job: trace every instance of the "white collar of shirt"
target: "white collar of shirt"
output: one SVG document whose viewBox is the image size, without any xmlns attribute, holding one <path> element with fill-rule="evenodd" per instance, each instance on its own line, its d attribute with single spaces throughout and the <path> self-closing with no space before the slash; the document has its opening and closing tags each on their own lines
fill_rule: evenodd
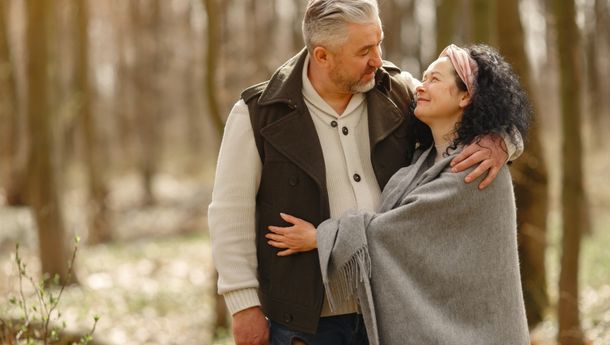
<svg viewBox="0 0 610 345">
<path fill-rule="evenodd" d="M 365 100 L 363 93 L 357 93 L 352 96 L 343 114 L 338 114 L 317 92 L 308 78 L 308 67 L 310 59 L 310 55 L 307 55 L 302 72 L 302 76 L 303 84 L 302 91 L 304 98 L 309 104 L 309 105 L 314 107 L 326 116 L 330 116 L 334 118 L 344 118 L 356 113 L 357 115 L 361 112 L 354 112 Z"/>
</svg>

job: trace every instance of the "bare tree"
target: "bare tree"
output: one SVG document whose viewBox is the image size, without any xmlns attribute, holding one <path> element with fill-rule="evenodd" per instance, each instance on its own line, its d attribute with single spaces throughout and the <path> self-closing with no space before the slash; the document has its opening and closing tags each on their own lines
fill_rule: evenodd
<svg viewBox="0 0 610 345">
<path fill-rule="evenodd" d="M 84 156 L 88 178 L 89 200 L 87 206 L 87 212 L 89 219 L 89 231 L 88 242 L 93 243 L 99 243 L 111 240 L 112 236 L 109 225 L 109 215 L 106 201 L 108 194 L 108 189 L 105 183 L 103 160 L 104 154 L 101 149 L 102 146 L 99 141 L 99 134 L 91 108 L 92 101 L 89 78 L 89 12 L 86 0 L 76 0 L 77 20 L 76 30 L 78 46 L 77 53 L 76 81 L 80 107 L 80 118 L 83 136 L 84 148 Z"/>
<path fill-rule="evenodd" d="M 47 90 L 48 82 L 48 62 L 46 28 L 48 14 L 52 12 L 53 1 L 45 0 L 28 0 L 26 4 L 27 18 L 26 42 L 27 52 L 27 78 L 28 124 L 31 141 L 30 149 L 29 174 L 29 186 L 28 201 L 32 208 L 38 231 L 38 238 L 42 272 L 51 276 L 58 275 L 64 282 L 68 276 L 68 267 L 67 262 L 69 254 L 65 240 L 65 230 L 58 184 L 57 163 L 52 127 L 52 113 L 49 108 L 49 103 Z"/>
<path fill-rule="evenodd" d="M 380 13 L 384 29 L 384 39 L 383 43 L 384 49 L 384 57 L 391 61 L 400 61 L 403 55 L 402 48 L 405 42 L 402 42 L 401 35 L 403 20 L 402 16 L 405 10 L 401 8 L 401 3 L 397 3 L 396 1 L 384 1 L 380 3 Z"/>
<path fill-rule="evenodd" d="M 216 81 L 216 73 L 218 61 L 219 34 L 219 30 L 218 12 L 216 0 L 202 0 L 205 8 L 207 20 L 206 55 L 206 73 L 204 89 L 206 94 L 205 95 L 208 101 L 209 112 L 209 116 L 220 137 L 224 129 L 224 123 L 220 111 Z"/>
<path fill-rule="evenodd" d="M 204 88 L 208 102 L 209 110 L 209 117 L 212 121 L 220 138 L 224 129 L 224 123 L 221 117 L 216 86 L 216 70 L 218 55 L 219 40 L 218 38 L 219 32 L 218 9 L 216 0 L 202 0 L 206 11 L 207 19 L 207 45 L 206 49 L 207 53 L 206 64 L 206 79 Z M 228 320 L 227 309 L 223 297 L 215 293 L 215 307 L 216 315 L 213 326 L 215 330 L 228 328 Z M 215 281 L 219 278 L 216 270 L 214 273 Z"/>
<path fill-rule="evenodd" d="M 575 20 L 576 16 L 574 0 L 553 0 L 553 7 L 556 25 L 560 74 L 561 121 L 562 135 L 562 168 L 561 191 L 563 231 L 562 246 L 561 269 L 559 283 L 559 297 L 558 308 L 559 330 L 558 339 L 561 345 L 584 345 L 584 336 L 581 328 L 579 304 L 579 263 L 582 228 L 584 221 L 581 208 L 585 201 L 583 183 L 581 120 L 581 82 L 579 70 L 580 42 L 580 35 Z"/>
<path fill-rule="evenodd" d="M 546 281 L 545 256 L 546 240 L 546 219 L 548 211 L 548 179 L 545 161 L 544 161 L 538 126 L 535 121 L 529 133 L 528 142 L 524 153 L 513 165 L 511 169 L 515 186 L 518 213 L 519 249 L 522 277 L 522 286 L 526 303 L 527 319 L 531 329 L 543 320 L 545 312 L 549 305 Z M 534 114 L 538 114 L 538 107 L 532 94 L 533 89 L 529 77 L 531 73 L 524 45 L 525 40 L 523 27 L 519 16 L 519 0 L 502 0 L 497 3 L 497 18 L 499 45 L 500 49 L 520 77 L 523 85 L 529 94 L 534 110 Z"/>
<path fill-rule="evenodd" d="M 304 14 L 306 2 L 303 0 L 294 0 L 294 5 L 295 10 L 291 29 L 292 29 L 293 49 L 294 53 L 300 50 L 304 47 L 304 44 L 301 25 Z"/>
<path fill-rule="evenodd" d="M 589 111 L 594 142 L 598 147 L 602 144 L 607 131 L 604 121 L 603 115 L 607 110 L 607 97 L 608 91 L 604 83 L 604 76 L 609 75 L 604 72 L 604 66 L 599 62 L 600 58 L 606 59 L 606 49 L 608 49 L 608 40 L 610 36 L 604 27 L 608 26 L 608 15 L 606 6 L 602 0 L 595 0 L 593 5 L 586 14 L 587 18 L 585 27 L 586 31 L 585 44 L 586 51 L 587 79 L 587 94 L 589 97 Z"/>
<path fill-rule="evenodd" d="M 131 2 L 131 10 L 133 25 L 140 36 L 136 38 L 135 46 L 136 64 L 134 73 L 136 99 L 135 114 L 139 128 L 137 132 L 139 143 L 139 152 L 138 167 L 141 174 L 144 193 L 143 204 L 149 206 L 157 203 L 153 188 L 154 177 L 157 172 L 161 142 L 160 134 L 162 107 L 161 99 L 160 78 L 162 64 L 161 35 L 161 0 L 154 0 L 145 2 L 149 6 L 142 6 L 140 1 Z"/>
<path fill-rule="evenodd" d="M 202 69 L 194 66 L 201 66 L 202 57 L 201 55 L 202 49 L 199 45 L 194 45 L 192 51 L 188 56 L 189 64 L 192 68 L 185 68 L 182 75 L 184 82 L 187 86 L 185 90 L 185 100 L 188 105 L 187 116 L 187 138 L 188 146 L 193 154 L 198 154 L 203 144 L 202 131 L 203 133 L 202 123 L 200 95 L 201 75 L 202 74 L 198 72 Z M 192 21 L 193 3 L 190 3 L 182 19 L 184 34 L 189 42 L 197 42 L 198 37 L 195 33 Z"/>
<path fill-rule="evenodd" d="M 2 139 L 2 158 L 4 162 L 2 174 L 7 204 L 13 206 L 21 206 L 26 204 L 26 173 L 28 148 L 26 126 L 26 120 L 20 113 L 15 76 L 15 66 L 11 54 L 7 17 L 8 2 L 0 2 L 0 117 L 2 121 L 4 130 L 0 135 Z"/>
<path fill-rule="evenodd" d="M 134 0 L 127 3 L 120 0 L 115 0 L 114 7 L 114 16 L 119 20 L 114 29 L 114 36 L 116 40 L 117 58 L 117 83 L 114 94 L 114 106 L 117 120 L 116 127 L 116 141 L 117 145 L 112 146 L 121 161 L 134 161 L 134 141 L 136 129 L 135 102 L 136 95 L 135 88 L 133 59 L 129 59 L 131 52 L 136 49 L 133 44 L 135 33 L 135 24 L 132 19 L 136 17 L 133 13 L 135 5 Z"/>
<path fill-rule="evenodd" d="M 496 0 L 471 0 L 471 4 L 473 16 L 472 40 L 476 43 L 482 43 L 493 44 L 495 41 L 495 36 L 496 29 L 493 23 L 495 18 Z"/>
<path fill-rule="evenodd" d="M 440 53 L 442 49 L 443 49 L 452 42 L 454 33 L 456 13 L 460 2 L 453 0 L 437 0 L 436 17 L 436 45 L 437 49 L 436 54 Z"/>
</svg>

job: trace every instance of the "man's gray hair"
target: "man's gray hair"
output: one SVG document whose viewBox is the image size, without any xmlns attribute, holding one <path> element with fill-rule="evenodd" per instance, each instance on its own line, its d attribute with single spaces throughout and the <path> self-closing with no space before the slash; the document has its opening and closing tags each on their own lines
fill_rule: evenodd
<svg viewBox="0 0 610 345">
<path fill-rule="evenodd" d="M 336 47 L 346 42 L 347 40 L 346 28 L 348 23 L 363 24 L 373 23 L 379 21 L 379 13 L 377 0 L 310 0 L 307 6 L 302 25 L 303 38 L 309 52 L 312 53 L 314 48 L 319 45 Z"/>
</svg>

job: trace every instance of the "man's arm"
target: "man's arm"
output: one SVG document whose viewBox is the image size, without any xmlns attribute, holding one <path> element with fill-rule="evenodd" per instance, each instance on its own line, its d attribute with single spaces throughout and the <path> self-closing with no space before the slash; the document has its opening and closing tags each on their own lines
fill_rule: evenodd
<svg viewBox="0 0 610 345">
<path fill-rule="evenodd" d="M 218 285 L 218 292 L 224 296 L 228 308 L 233 317 L 233 333 L 237 344 L 266 344 L 268 336 L 267 322 L 260 308 L 260 303 L 257 293 L 258 286 L 255 235 L 255 205 L 256 195 L 260 182 L 262 164 L 255 143 L 247 106 L 241 99 L 233 108 L 228 118 L 219 154 L 211 203 L 208 210 L 208 219 L 214 263 L 219 274 Z"/>
<path fill-rule="evenodd" d="M 522 154 L 524 146 L 520 132 L 515 129 L 510 129 L 500 135 L 491 134 L 483 137 L 478 141 L 466 146 L 462 152 L 451 162 L 453 172 L 461 172 L 474 165 L 479 164 L 476 168 L 466 176 L 465 182 L 469 183 L 486 173 L 488 174 L 479 185 L 480 190 L 491 184 L 504 164 L 508 161 L 512 161 L 518 158 Z"/>
</svg>

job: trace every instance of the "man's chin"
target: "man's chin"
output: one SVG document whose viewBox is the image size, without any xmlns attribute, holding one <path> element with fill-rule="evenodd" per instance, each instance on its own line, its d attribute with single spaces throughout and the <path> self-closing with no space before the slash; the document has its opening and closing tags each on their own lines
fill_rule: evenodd
<svg viewBox="0 0 610 345">
<path fill-rule="evenodd" d="M 362 82 L 357 84 L 352 87 L 352 92 L 355 93 L 364 93 L 370 91 L 375 85 L 375 80 L 374 78 L 366 82 Z"/>
</svg>

